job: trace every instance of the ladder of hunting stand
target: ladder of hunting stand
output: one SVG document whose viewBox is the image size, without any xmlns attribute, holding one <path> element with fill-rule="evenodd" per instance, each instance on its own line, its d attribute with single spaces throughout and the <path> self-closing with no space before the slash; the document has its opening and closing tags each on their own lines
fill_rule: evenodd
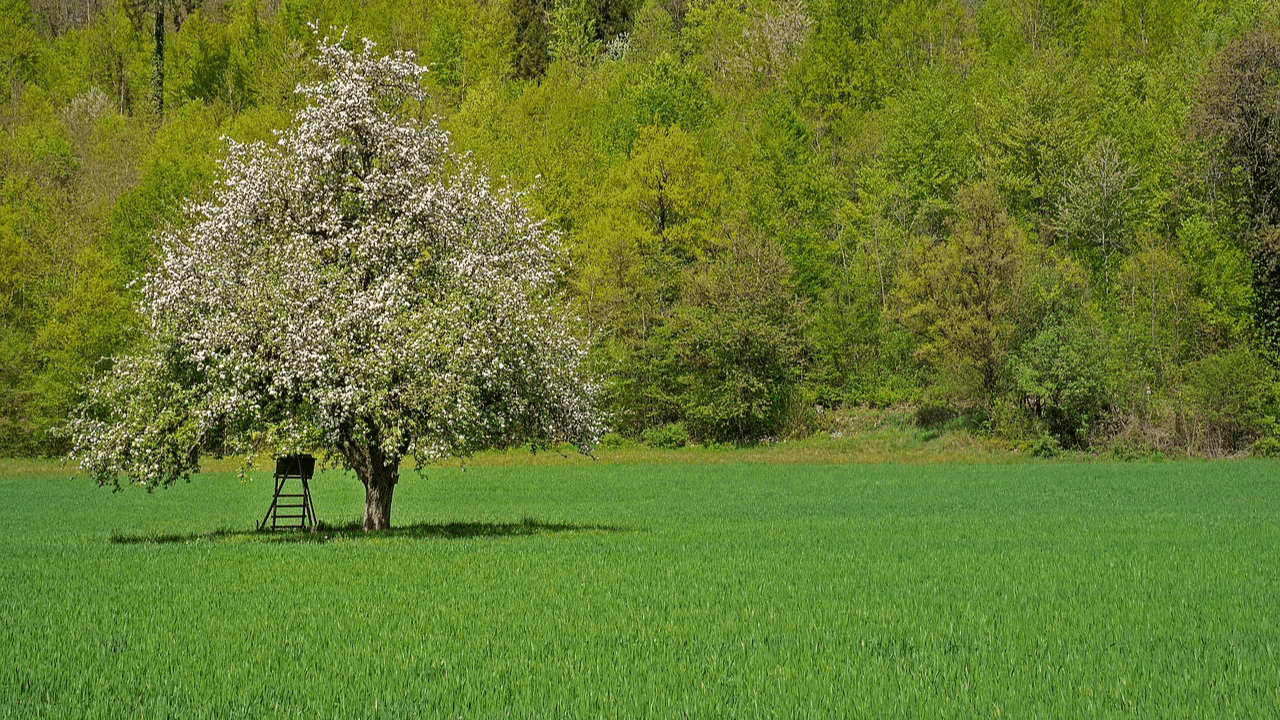
<svg viewBox="0 0 1280 720">
<path fill-rule="evenodd" d="M 306 530 L 316 528 L 316 517 L 309 488 L 309 480 L 313 477 L 315 458 L 308 455 L 294 455 L 277 458 L 276 464 L 274 496 L 270 507 L 259 526 L 259 530 L 267 529 L 269 521 L 271 530 L 284 529 Z M 299 480 L 301 487 L 301 491 L 286 492 L 290 480 Z"/>
</svg>

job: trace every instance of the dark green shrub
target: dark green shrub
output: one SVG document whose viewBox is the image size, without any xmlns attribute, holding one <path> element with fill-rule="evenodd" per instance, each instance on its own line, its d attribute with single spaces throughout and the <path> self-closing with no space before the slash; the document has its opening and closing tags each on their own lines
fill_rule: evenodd
<svg viewBox="0 0 1280 720">
<path fill-rule="evenodd" d="M 657 427 L 647 428 L 642 432 L 642 442 L 647 446 L 664 449 L 673 449 L 687 446 L 689 439 L 689 434 L 683 422 L 676 422 Z"/>
<path fill-rule="evenodd" d="M 1188 449 L 1212 455 L 1238 453 L 1249 449 L 1269 428 L 1272 420 L 1267 411 L 1274 411 L 1276 401 L 1274 371 L 1269 364 L 1246 347 L 1242 346 L 1208 356 L 1187 366 L 1181 396 L 1180 433 L 1183 443 Z"/>
<path fill-rule="evenodd" d="M 1057 438 L 1051 435 L 1044 435 L 1030 442 L 1029 451 L 1032 456 L 1040 458 L 1050 458 L 1057 457 L 1062 451 L 1062 447 Z"/>
<path fill-rule="evenodd" d="M 1270 435 L 1259 439 L 1254 444 L 1252 448 L 1252 455 L 1255 457 L 1272 458 L 1280 458 L 1280 438 Z"/>
<path fill-rule="evenodd" d="M 622 446 L 625 442 L 625 438 L 621 435 L 617 433 L 610 432 L 601 436 L 596 446 L 603 449 L 616 449 Z"/>
<path fill-rule="evenodd" d="M 1047 326 L 1020 348 L 1011 361 L 1016 387 L 1026 411 L 1035 417 L 1049 434 L 1063 447 L 1080 447 L 1084 445 L 1091 427 L 1101 415 L 1106 405 L 1106 380 L 1102 362 L 1100 332 L 1084 320 L 1073 318 Z"/>
</svg>

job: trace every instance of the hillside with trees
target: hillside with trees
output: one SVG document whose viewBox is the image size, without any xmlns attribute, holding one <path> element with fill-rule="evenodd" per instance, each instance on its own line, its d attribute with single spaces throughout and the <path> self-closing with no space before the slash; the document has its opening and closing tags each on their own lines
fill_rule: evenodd
<svg viewBox="0 0 1280 720">
<path fill-rule="evenodd" d="M 1263 0 L 309 0 L 0 0 L 0 455 L 63 453 L 68 439 L 55 431 L 84 394 L 85 382 L 142 339 L 135 280 L 154 266 L 159 232 L 181 221 L 183 202 L 212 198 L 228 143 L 275 139 L 302 103 L 294 88 L 314 81 L 316 48 L 326 34 L 357 50 L 366 36 L 383 52 L 410 50 L 429 68 L 427 107 L 477 165 L 513 184 L 567 241 L 562 292 L 577 311 L 611 429 L 630 438 L 658 430 L 712 443 L 807 435 L 826 409 L 912 405 L 923 418 L 960 418 L 976 431 L 1045 448 L 1119 449 L 1213 456 L 1280 450 L 1277 358 L 1280 351 L 1280 5 Z"/>
</svg>

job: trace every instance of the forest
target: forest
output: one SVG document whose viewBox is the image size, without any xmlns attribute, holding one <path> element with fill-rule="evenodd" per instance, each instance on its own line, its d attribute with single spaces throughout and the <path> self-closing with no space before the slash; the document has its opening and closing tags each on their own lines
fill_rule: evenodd
<svg viewBox="0 0 1280 720">
<path fill-rule="evenodd" d="M 228 139 L 271 142 L 302 103 L 294 88 L 314 79 L 316 46 L 327 35 L 355 48 L 367 37 L 383 52 L 410 50 L 428 67 L 429 108 L 476 165 L 512 184 L 561 235 L 568 250 L 559 290 L 581 320 L 608 425 L 618 435 L 654 443 L 747 443 L 812 434 L 824 414 L 850 408 L 912 406 L 922 423 L 959 423 L 989 437 L 1025 442 L 1047 454 L 1063 449 L 1213 456 L 1280 453 L 1280 4 L 1260 0 L 0 0 L 0 456 L 52 456 L 66 451 L 60 427 L 92 378 L 141 337 L 133 281 L 151 266 L 157 230 L 183 222 L 183 204 L 213 192 Z"/>
</svg>

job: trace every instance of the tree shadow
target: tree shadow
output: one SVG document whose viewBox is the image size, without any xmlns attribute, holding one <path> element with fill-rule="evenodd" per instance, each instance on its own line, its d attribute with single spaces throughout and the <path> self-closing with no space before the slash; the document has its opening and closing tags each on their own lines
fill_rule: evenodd
<svg viewBox="0 0 1280 720">
<path fill-rule="evenodd" d="M 152 533 L 136 534 L 114 533 L 109 538 L 110 543 L 126 545 L 153 544 L 185 544 L 219 542 L 300 543 L 326 543 L 338 540 L 368 540 L 392 538 L 451 540 L 485 537 L 509 537 L 548 534 L 621 533 L 637 531 L 623 526 L 598 524 L 548 523 L 527 517 L 518 522 L 503 523 L 469 522 L 437 523 L 417 523 L 379 531 L 364 532 L 359 521 L 336 525 L 320 522 L 313 531 L 287 530 L 237 530 L 224 528 L 208 532 L 188 533 Z"/>
</svg>

